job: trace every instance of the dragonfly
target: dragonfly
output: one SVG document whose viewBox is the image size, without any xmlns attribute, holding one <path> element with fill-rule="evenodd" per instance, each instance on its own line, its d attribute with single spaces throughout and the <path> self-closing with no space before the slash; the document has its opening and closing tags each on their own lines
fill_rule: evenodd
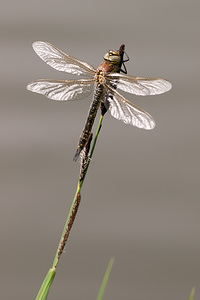
<svg viewBox="0 0 200 300">
<path fill-rule="evenodd" d="M 137 106 L 120 94 L 118 90 L 137 95 L 143 96 L 161 94 L 170 90 L 172 86 L 170 82 L 162 78 L 138 77 L 127 75 L 127 70 L 125 64 L 129 59 L 125 51 L 125 46 L 123 43 L 118 50 L 109 50 L 104 56 L 104 60 L 96 70 L 92 65 L 66 54 L 48 42 L 37 41 L 33 43 L 33 48 L 37 55 L 46 63 L 56 70 L 84 77 L 80 79 L 65 80 L 43 79 L 39 79 L 28 84 L 27 89 L 45 96 L 50 99 L 62 101 L 79 100 L 89 96 L 95 85 L 94 93 L 84 128 L 80 136 L 77 149 L 73 159 L 75 162 L 86 145 L 89 138 L 96 115 L 100 104 L 102 104 L 106 112 L 108 109 L 113 117 L 126 123 L 146 130 L 152 130 L 155 126 L 155 122 L 153 118 L 148 112 Z"/>
</svg>

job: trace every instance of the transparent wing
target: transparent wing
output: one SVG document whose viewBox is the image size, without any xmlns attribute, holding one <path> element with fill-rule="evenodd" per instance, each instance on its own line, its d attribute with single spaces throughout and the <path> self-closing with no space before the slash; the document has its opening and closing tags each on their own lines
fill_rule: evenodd
<svg viewBox="0 0 200 300">
<path fill-rule="evenodd" d="M 80 75 L 94 76 L 96 71 L 92 66 L 75 58 L 74 58 L 63 52 L 50 43 L 39 41 L 37 41 L 33 43 L 33 48 L 39 57 L 49 65 L 57 70 L 66 72 L 71 74 Z"/>
<path fill-rule="evenodd" d="M 87 97 L 91 92 L 93 88 L 94 81 L 93 79 L 69 80 L 52 80 L 40 79 L 42 80 L 37 80 L 30 83 L 27 87 L 27 89 L 33 92 L 39 93 L 46 96 L 47 97 L 54 100 L 78 100 Z"/>
<path fill-rule="evenodd" d="M 117 86 L 117 88 L 129 93 L 131 93 L 137 95 L 141 95 L 143 96 L 160 94 L 164 93 L 170 90 L 172 86 L 171 83 L 164 79 L 158 78 L 133 77 L 125 74 L 111 73 L 108 75 L 106 75 L 106 79 L 108 79 L 108 82 Z"/>
<path fill-rule="evenodd" d="M 151 115 L 145 111 L 135 105 L 121 95 L 114 89 L 108 85 L 104 85 L 107 90 L 107 97 L 106 99 L 109 103 L 109 109 L 113 117 L 119 120 L 122 120 L 124 123 L 132 125 L 137 127 L 140 128 L 148 130 L 153 129 L 155 126 L 155 122 Z"/>
</svg>

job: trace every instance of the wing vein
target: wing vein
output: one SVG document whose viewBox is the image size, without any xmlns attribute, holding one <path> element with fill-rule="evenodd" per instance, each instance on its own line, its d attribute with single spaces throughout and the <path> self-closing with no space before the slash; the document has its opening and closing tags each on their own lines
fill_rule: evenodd
<svg viewBox="0 0 200 300">
<path fill-rule="evenodd" d="M 149 113 L 135 105 L 120 94 L 113 88 L 105 83 L 105 87 L 107 91 L 107 95 L 106 99 L 109 103 L 109 109 L 113 117 L 119 120 L 122 120 L 124 123 L 148 130 L 153 129 L 155 126 L 155 122 L 153 118 Z"/>
<path fill-rule="evenodd" d="M 93 88 L 94 83 L 94 79 L 90 79 L 70 80 L 57 80 L 45 79 L 41 79 L 31 82 L 27 87 L 27 89 L 33 92 L 39 93 L 47 97 L 48 98 L 55 100 L 77 100 L 82 99 L 88 96 L 91 92 Z"/>
<path fill-rule="evenodd" d="M 71 74 L 80 75 L 94 76 L 96 71 L 91 65 L 87 63 L 77 59 L 65 53 L 57 48 L 53 45 L 47 42 L 37 41 L 33 43 L 33 48 L 39 57 L 49 65 L 59 71 L 63 71 Z"/>
<path fill-rule="evenodd" d="M 122 90 L 123 91 L 137 95 L 143 96 L 161 94 L 166 92 L 170 90 L 172 86 L 171 83 L 164 79 L 158 78 L 154 78 L 136 77 L 123 74 L 113 73 L 106 75 L 106 78 L 111 85 L 116 84 L 118 89 Z"/>
</svg>

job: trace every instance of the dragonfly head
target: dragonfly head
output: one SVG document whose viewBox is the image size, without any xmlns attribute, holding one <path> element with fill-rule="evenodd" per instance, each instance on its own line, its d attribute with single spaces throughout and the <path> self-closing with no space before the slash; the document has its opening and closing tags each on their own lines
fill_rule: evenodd
<svg viewBox="0 0 200 300">
<path fill-rule="evenodd" d="M 120 64 L 121 62 L 121 57 L 119 53 L 119 52 L 113 50 L 109 50 L 109 52 L 104 55 L 104 60 L 107 61 L 108 61 L 113 64 Z"/>
<path fill-rule="evenodd" d="M 119 49 L 118 51 L 111 50 L 107 53 L 104 56 L 104 60 L 111 63 L 112 65 L 116 65 L 115 66 L 113 70 L 115 72 L 121 72 L 127 74 L 127 70 L 125 64 L 125 62 L 129 61 L 129 58 L 126 52 L 125 51 L 125 46 L 126 45 L 122 44 Z M 124 55 L 126 55 L 126 57 L 124 60 Z"/>
</svg>

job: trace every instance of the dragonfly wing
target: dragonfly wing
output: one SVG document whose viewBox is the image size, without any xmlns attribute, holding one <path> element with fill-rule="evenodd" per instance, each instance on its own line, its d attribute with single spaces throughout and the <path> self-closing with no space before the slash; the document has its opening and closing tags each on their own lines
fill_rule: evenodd
<svg viewBox="0 0 200 300">
<path fill-rule="evenodd" d="M 115 73 L 111 74 L 105 76 L 111 84 L 113 84 L 117 85 L 117 88 L 129 93 L 137 95 L 141 95 L 143 96 L 161 94 L 166 92 L 170 90 L 172 86 L 171 83 L 164 79 L 158 78 L 133 77 L 128 75 Z"/>
<path fill-rule="evenodd" d="M 27 89 L 33 92 L 39 93 L 46 96 L 48 98 L 55 100 L 78 100 L 87 97 L 91 92 L 93 88 L 94 81 L 93 79 L 69 80 L 52 80 L 40 79 L 42 80 L 37 80 L 30 83 L 27 87 Z"/>
<path fill-rule="evenodd" d="M 153 129 L 155 126 L 155 122 L 151 115 L 145 111 L 138 107 L 118 93 L 116 90 L 111 87 L 107 85 L 106 84 L 107 93 L 107 97 L 106 99 L 109 103 L 109 109 L 113 117 L 119 120 L 122 120 L 124 123 L 132 125 L 137 127 L 140 128 L 148 130 Z"/>
<path fill-rule="evenodd" d="M 37 41 L 33 43 L 33 48 L 39 57 L 49 65 L 59 71 L 63 71 L 71 74 L 80 75 L 94 76 L 96 71 L 93 67 L 85 62 L 82 61 L 72 57 L 69 55 L 60 50 L 53 45 L 49 43 L 40 41 Z"/>
</svg>

